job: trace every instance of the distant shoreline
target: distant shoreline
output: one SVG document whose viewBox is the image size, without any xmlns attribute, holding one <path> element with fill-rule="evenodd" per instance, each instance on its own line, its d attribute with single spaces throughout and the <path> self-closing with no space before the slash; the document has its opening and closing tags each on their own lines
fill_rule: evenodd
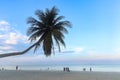
<svg viewBox="0 0 120 80">
<path fill-rule="evenodd" d="M 29 66 L 19 65 L 18 70 L 36 70 L 40 71 L 38 70 L 43 71 L 48 71 L 46 70 L 51 71 L 63 71 L 65 67 L 68 67 L 70 71 L 88 71 L 88 72 L 92 71 L 97 72 L 120 72 L 120 65 L 78 65 L 80 66 L 69 65 L 55 66 L 38 66 L 40 65 L 36 66 Z M 1 66 L 0 69 L 1 71 L 3 67 L 4 69 L 5 70 L 16 70 L 16 66 Z M 90 69 L 91 67 L 91 71 Z M 85 67 L 85 70 L 84 69 Z"/>
<path fill-rule="evenodd" d="M 9 70 L 5 69 L 7 70 L 0 70 L 0 72 L 58 72 L 71 73 L 120 73 L 120 72 L 116 71 L 90 71 L 92 72 L 88 71 L 75 71 L 71 70 L 70 72 L 61 70 Z"/>
</svg>

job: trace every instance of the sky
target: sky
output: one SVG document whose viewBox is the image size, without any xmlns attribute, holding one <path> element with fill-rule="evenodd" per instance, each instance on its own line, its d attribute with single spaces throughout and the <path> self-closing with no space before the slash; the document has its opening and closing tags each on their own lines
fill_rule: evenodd
<svg viewBox="0 0 120 80">
<path fill-rule="evenodd" d="M 16 56 L 3 58 L 0 58 L 0 65 L 50 65 L 59 64 L 63 65 L 64 64 L 68 65 L 77 64 L 120 64 L 120 12 L 120 0 L 69 0 L 1 0 L 0 3 L 0 54 L 17 51 L 21 51 L 33 44 L 28 41 L 28 37 L 26 34 L 27 30 L 30 25 L 27 24 L 27 19 L 32 16 L 32 17 L 37 18 L 35 15 L 35 11 L 39 9 L 44 11 L 47 8 L 51 9 L 54 5 L 55 6 L 60 10 L 59 15 L 61 15 L 65 16 L 65 20 L 69 20 L 72 24 L 72 28 L 68 29 L 69 33 L 69 34 L 65 35 L 65 38 L 66 48 L 62 48 L 62 51 L 59 53 L 57 52 L 49 57 L 46 57 L 43 53 L 42 49 L 41 49 L 35 53 L 33 53 L 33 50 L 31 50 L 25 54 L 20 56 Z"/>
</svg>

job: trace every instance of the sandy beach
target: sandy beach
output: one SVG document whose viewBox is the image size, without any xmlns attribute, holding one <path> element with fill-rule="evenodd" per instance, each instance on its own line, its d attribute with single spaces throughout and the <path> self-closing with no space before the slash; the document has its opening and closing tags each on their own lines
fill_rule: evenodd
<svg viewBox="0 0 120 80">
<path fill-rule="evenodd" d="M 14 71 L 6 70 L 4 71 L 0 71 L 0 80 L 120 80 L 120 73 L 118 72 L 72 72 L 74 71 L 69 72 L 55 71 Z"/>
</svg>

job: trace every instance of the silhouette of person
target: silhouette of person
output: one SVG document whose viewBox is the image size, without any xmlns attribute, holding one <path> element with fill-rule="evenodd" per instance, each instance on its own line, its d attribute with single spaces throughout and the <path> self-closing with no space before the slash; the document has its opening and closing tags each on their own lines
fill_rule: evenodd
<svg viewBox="0 0 120 80">
<path fill-rule="evenodd" d="M 83 71 L 86 71 L 86 68 L 83 68 Z"/>
<path fill-rule="evenodd" d="M 16 66 L 16 70 L 18 70 L 18 66 Z"/>
<path fill-rule="evenodd" d="M 91 73 L 92 69 L 90 66 L 90 71 Z"/>
</svg>

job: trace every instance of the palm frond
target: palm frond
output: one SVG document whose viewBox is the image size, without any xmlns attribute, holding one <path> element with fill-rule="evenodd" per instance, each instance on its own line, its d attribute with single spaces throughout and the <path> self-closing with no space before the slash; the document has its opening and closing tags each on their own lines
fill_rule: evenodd
<svg viewBox="0 0 120 80">
<path fill-rule="evenodd" d="M 56 37 L 55 35 L 54 38 L 54 39 L 58 48 L 59 52 L 61 52 L 60 44 L 57 38 Z"/>
<path fill-rule="evenodd" d="M 59 32 L 55 32 L 54 34 L 53 32 L 53 36 L 55 40 L 57 47 L 58 45 L 59 53 L 61 51 L 60 46 L 61 43 L 64 47 L 66 47 L 65 43 L 63 39 L 64 39 L 64 35 Z"/>
<path fill-rule="evenodd" d="M 68 21 L 62 21 L 58 23 L 54 26 L 62 26 L 67 27 L 71 27 L 71 23 Z"/>
<path fill-rule="evenodd" d="M 39 20 L 44 24 L 45 20 L 46 22 L 46 17 L 45 13 L 41 10 L 36 10 L 35 14 L 37 15 Z"/>
<path fill-rule="evenodd" d="M 41 31 L 36 31 L 36 32 L 30 35 L 29 39 L 31 42 L 37 40 L 38 37 L 39 39 L 40 35 L 41 37 L 43 33 L 44 35 L 44 30 L 39 30 Z"/>
<path fill-rule="evenodd" d="M 64 16 L 58 16 L 53 22 L 53 24 L 56 24 L 61 20 L 65 18 Z"/>
<path fill-rule="evenodd" d="M 27 23 L 31 25 L 31 27 L 36 27 L 43 28 L 44 24 L 41 22 L 32 17 L 29 17 L 27 21 Z"/>
<path fill-rule="evenodd" d="M 28 36 L 38 31 L 40 29 L 36 27 L 29 27 L 27 31 L 27 36 Z"/>
<path fill-rule="evenodd" d="M 27 21 L 28 25 L 29 23 L 33 25 L 35 24 L 36 26 L 36 23 L 40 22 L 38 21 L 34 18 L 33 17 L 29 17 Z"/>
</svg>

